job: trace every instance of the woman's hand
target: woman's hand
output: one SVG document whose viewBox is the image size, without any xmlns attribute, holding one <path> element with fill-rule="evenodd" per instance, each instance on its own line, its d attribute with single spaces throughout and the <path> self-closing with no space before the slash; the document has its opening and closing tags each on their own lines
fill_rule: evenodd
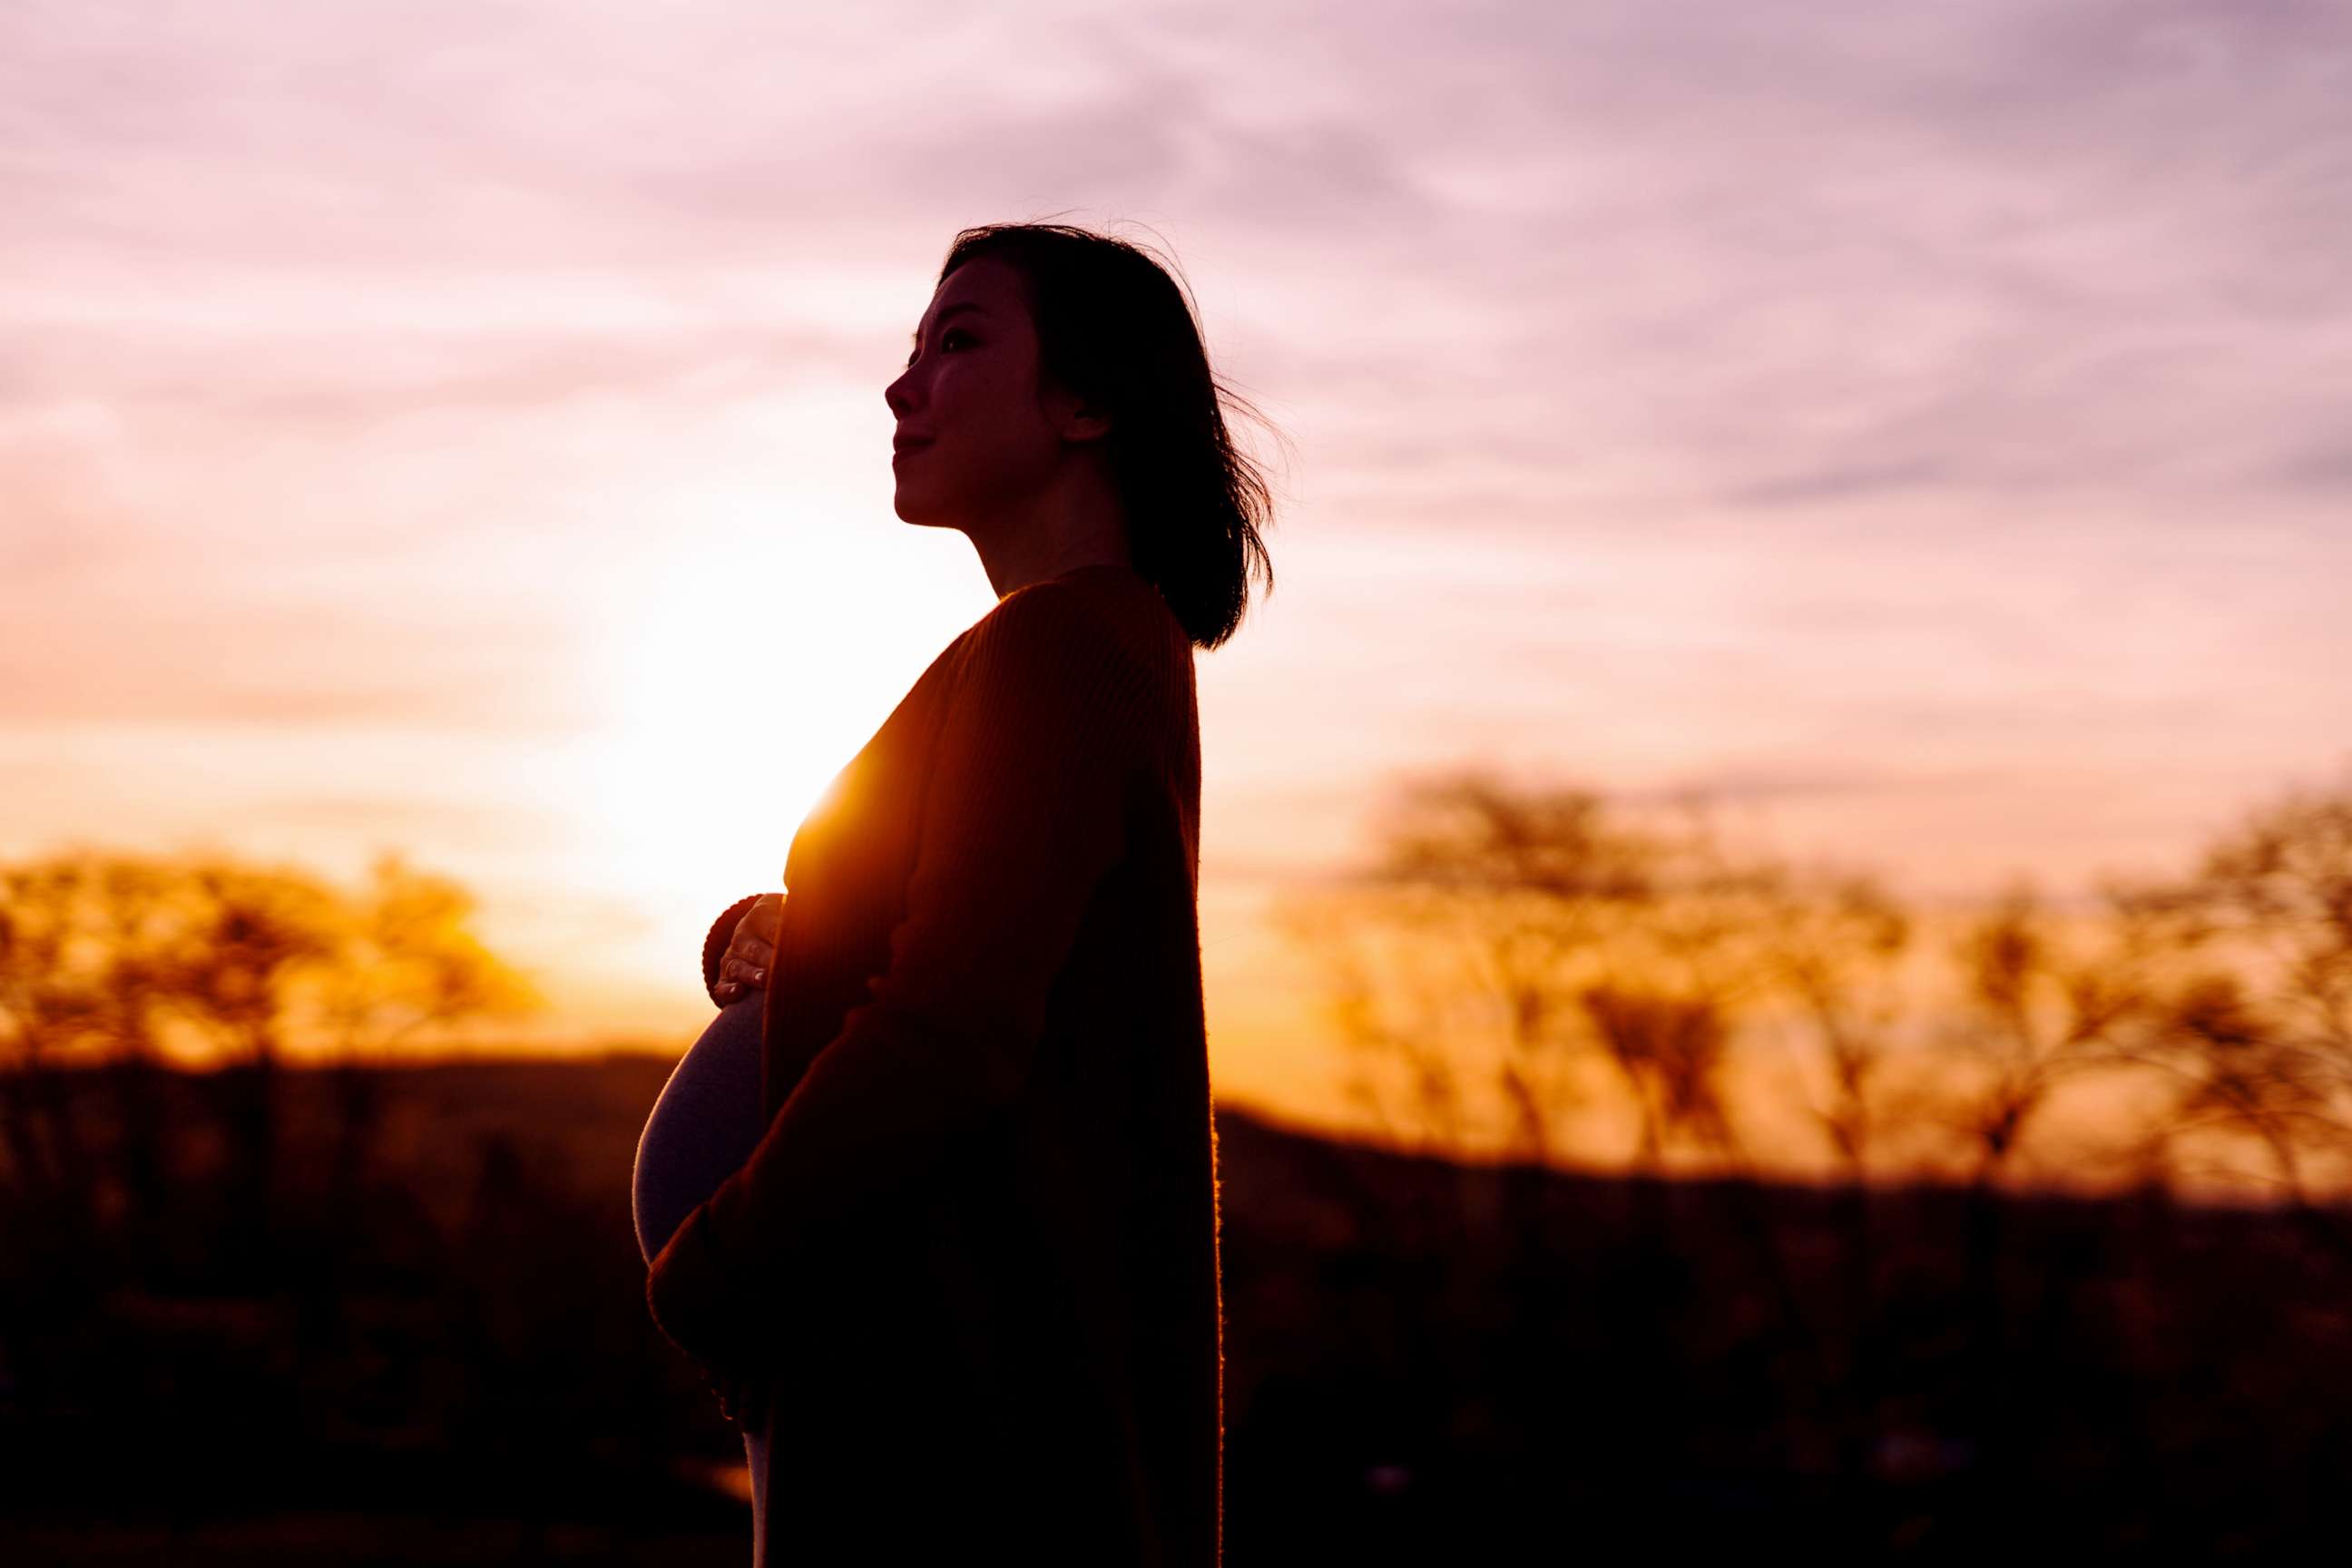
<svg viewBox="0 0 2352 1568">
<path fill-rule="evenodd" d="M 706 1380 L 719 1398 L 722 1416 L 741 1426 L 749 1432 L 764 1429 L 770 1402 L 770 1385 L 764 1379 L 756 1377 L 730 1377 L 706 1366 Z"/>
<path fill-rule="evenodd" d="M 763 990 L 772 964 L 783 904 L 788 893 L 761 894 L 739 921 L 719 968 L 719 977 L 715 991 L 722 1002 L 737 999 L 745 986 Z"/>
</svg>

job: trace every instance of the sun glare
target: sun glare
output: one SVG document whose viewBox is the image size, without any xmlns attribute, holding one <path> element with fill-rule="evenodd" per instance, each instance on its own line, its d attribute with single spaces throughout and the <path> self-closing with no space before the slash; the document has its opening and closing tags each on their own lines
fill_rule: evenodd
<svg viewBox="0 0 2352 1568">
<path fill-rule="evenodd" d="M 636 616 L 616 654 L 612 730 L 598 784 L 614 856 L 610 874 L 646 890 L 709 883 L 781 885 L 781 870 L 793 829 L 828 779 L 846 759 L 823 743 L 854 725 L 859 713 L 847 686 L 820 678 L 805 627 L 779 605 L 783 562 L 756 559 L 683 562 L 665 581 L 646 584 Z"/>
<path fill-rule="evenodd" d="M 595 879 L 645 914 L 647 938 L 670 954 L 728 901 L 746 892 L 783 889 L 782 870 L 798 823 L 902 696 L 912 677 L 956 629 L 952 602 L 872 559 L 871 541 L 845 543 L 850 530 L 788 527 L 763 517 L 684 536 L 667 563 L 618 609 L 602 691 L 608 720 L 590 754 L 593 830 L 604 859 Z"/>
</svg>

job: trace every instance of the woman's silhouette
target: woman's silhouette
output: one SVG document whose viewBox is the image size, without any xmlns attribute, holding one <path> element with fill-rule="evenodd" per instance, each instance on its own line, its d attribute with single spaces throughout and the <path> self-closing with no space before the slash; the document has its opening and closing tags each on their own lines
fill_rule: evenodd
<svg viewBox="0 0 2352 1568">
<path fill-rule="evenodd" d="M 1214 1564 L 1222 1542 L 1222 1340 L 1215 1173 L 1197 925 L 1199 751 L 1192 649 L 1221 646 L 1244 617 L 1253 567 L 1273 584 L 1258 528 L 1270 515 L 1265 486 L 1232 443 L 1192 311 L 1167 270 L 1129 243 L 1065 226 L 1006 224 L 959 234 L 887 402 L 898 423 L 896 512 L 907 522 L 959 529 L 973 542 L 999 602 L 941 652 L 798 826 L 784 872 L 790 895 L 742 900 L 719 917 L 705 944 L 705 978 L 722 1012 L 672 1076 L 641 1142 L 635 1190 L 651 1313 L 744 1424 L 754 1479 L 756 1563 L 899 1563 L 1004 1552 L 1024 1563 Z"/>
</svg>

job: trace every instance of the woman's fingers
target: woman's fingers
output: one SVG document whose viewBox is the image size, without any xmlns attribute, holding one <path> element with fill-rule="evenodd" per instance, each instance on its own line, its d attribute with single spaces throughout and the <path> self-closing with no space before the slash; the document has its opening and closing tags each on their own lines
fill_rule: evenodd
<svg viewBox="0 0 2352 1568">
<path fill-rule="evenodd" d="M 772 963 L 782 897 L 765 895 L 739 921 L 721 962 L 721 976 L 761 985 L 765 983 L 765 972 Z M 768 902 L 771 896 L 776 899 L 772 905 Z"/>
<path fill-rule="evenodd" d="M 773 960 L 774 940 L 780 929 L 781 911 L 786 894 L 761 894 L 738 921 L 719 968 L 717 993 L 727 999 L 738 995 L 745 985 L 764 989 Z"/>
<path fill-rule="evenodd" d="M 719 975 L 722 990 L 731 989 L 739 984 L 764 987 L 767 976 L 765 964 L 740 959 L 730 959 L 722 962 Z"/>
<path fill-rule="evenodd" d="M 764 897 L 736 924 L 728 950 L 729 954 L 765 966 L 772 955 L 774 942 L 780 928 L 780 918 L 776 911 L 782 904 L 769 905 Z"/>
</svg>

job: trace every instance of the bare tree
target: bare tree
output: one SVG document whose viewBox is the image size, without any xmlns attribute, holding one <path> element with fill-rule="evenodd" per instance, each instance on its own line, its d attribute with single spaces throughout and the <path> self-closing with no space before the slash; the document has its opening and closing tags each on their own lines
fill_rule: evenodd
<svg viewBox="0 0 2352 1568">
<path fill-rule="evenodd" d="M 1993 1486 L 2015 1483 L 2040 1424 L 2035 1414 L 2048 1393 L 2063 1307 L 2096 1263 L 2096 1243 L 2080 1238 L 2029 1271 L 2017 1269 L 2005 1242 L 2005 1177 L 2024 1146 L 2042 1131 L 2063 1087 L 2097 1079 L 2115 1089 L 2147 1075 L 2138 1047 L 2163 1012 L 2148 926 L 2112 900 L 2093 912 L 2074 935 L 2022 879 L 1967 926 L 1952 948 L 1961 982 L 1958 1001 L 1937 1033 L 1948 1077 L 1945 1126 L 1958 1135 L 1973 1166 L 1964 1210 L 1965 1295 L 1979 1372 L 1969 1389 L 1968 1420 L 1983 1473 Z M 2022 1293 L 2025 1332 L 2013 1333 L 2011 1299 Z M 2089 1156 L 2078 1151 L 2069 1158 L 2086 1170 Z"/>
<path fill-rule="evenodd" d="M 1881 1084 L 1904 1009 L 1897 968 L 1911 946 L 1915 926 L 1909 915 L 1874 878 L 1864 873 L 1832 874 L 1809 879 L 1788 872 L 1772 887 L 1765 916 L 1766 954 L 1775 986 L 1819 1055 L 1827 1081 L 1825 1093 L 1809 1100 L 1807 1110 L 1857 1187 L 1866 1182 L 1885 1115 Z"/>
<path fill-rule="evenodd" d="M 2241 824 L 2209 846 L 2195 871 L 2179 879 L 2116 889 L 2116 906 L 2171 953 L 2173 973 L 2158 1020 L 2139 1043 L 2137 1058 L 2168 1074 L 2177 1089 L 2169 1118 L 2151 1132 L 2150 1146 L 2160 1153 L 2213 1132 L 2251 1137 L 2266 1154 L 2270 1179 L 2302 1223 L 2344 1254 L 2352 1257 L 2352 1228 L 2339 1206 L 2318 1196 L 2307 1161 L 2333 1160 L 2339 1186 L 2352 1154 L 2352 776 L 2332 788 L 2293 789 L 2249 812 Z"/>
<path fill-rule="evenodd" d="M 1649 899 L 1656 844 L 1612 820 L 1594 793 L 1572 788 L 1517 789 L 1480 768 L 1406 778 L 1382 805 L 1370 862 L 1328 886 L 1279 902 L 1275 920 L 1324 973 L 1326 1011 L 1351 1055 L 1344 1092 L 1395 1129 L 1381 1081 L 1402 1070 L 1421 1144 L 1460 1160 L 1470 1140 L 1474 1104 L 1499 1101 L 1504 1171 L 1461 1166 L 1463 1206 L 1485 1220 L 1491 1192 L 1504 1205 L 1496 1217 L 1506 1232 L 1528 1237 L 1539 1222 L 1538 1188 L 1557 1148 L 1557 1114 L 1580 1100 L 1575 1061 L 1589 1045 L 1580 991 L 1608 975 L 1631 912 Z"/>
<path fill-rule="evenodd" d="M 1839 1382 L 1844 1392 L 1839 1443 L 1842 1469 L 1850 1487 L 1867 1488 L 1878 1438 L 1878 1398 L 1884 1385 L 1874 1276 L 1876 1254 L 1870 1186 L 1871 1166 L 1887 1123 L 1902 1120 L 1907 1108 L 1884 1082 L 1904 1010 L 1899 965 L 1913 943 L 1914 921 L 1890 893 L 1867 873 L 1784 873 L 1768 881 L 1761 920 L 1767 967 L 1776 991 L 1826 1079 L 1826 1090 L 1806 1107 L 1844 1168 L 1843 1279 L 1847 1360 Z"/>
<path fill-rule="evenodd" d="M 86 959 L 94 879 L 90 868 L 76 860 L 0 868 L 0 1147 L 5 1147 L 19 1223 L 39 1226 L 46 1243 L 86 1235 L 94 1207 L 94 1175 L 87 1137 L 61 1073 L 99 1031 L 105 1013 L 103 990 Z"/>
<path fill-rule="evenodd" d="M 1742 1243 L 1753 1248 L 1786 1330 L 1820 1382 L 1826 1364 L 1819 1335 L 1802 1308 L 1726 1097 L 1726 1062 L 1748 1013 L 1763 1002 L 1771 976 L 1761 935 L 1776 881 L 1772 873 L 1726 855 L 1693 802 L 1689 826 L 1664 831 L 1623 826 L 1593 792 L 1571 788 L 1515 789 L 1474 770 L 1410 781 L 1389 804 L 1377 858 L 1341 900 L 1294 902 L 1287 924 L 1326 966 L 1332 1015 L 1359 1057 L 1404 1062 L 1423 1102 L 1453 1115 L 1481 1081 L 1482 1059 L 1505 1109 L 1507 1162 L 1494 1169 L 1458 1164 L 1462 1209 L 1483 1224 L 1492 1215 L 1505 1268 L 1528 1289 L 1548 1289 L 1556 1115 L 1582 1099 L 1576 1072 L 1588 1063 L 1617 1078 L 1637 1120 L 1633 1231 L 1645 1269 L 1662 1282 L 1669 1218 L 1662 1160 L 1672 1144 L 1686 1141 L 1738 1178 L 1731 1195 L 1747 1207 Z M 1450 1022 L 1449 1006 L 1467 997 L 1487 1003 L 1496 1049 L 1481 1059 Z M 1411 958 L 1434 950 L 1458 960 L 1430 975 Z M 1371 930 L 1391 939 L 1385 963 L 1364 958 Z M 1403 1023 L 1381 1004 L 1401 995 L 1408 1002 Z"/>
<path fill-rule="evenodd" d="M 337 929 L 336 962 L 320 974 L 316 993 L 316 1027 L 333 1050 L 337 1130 L 329 1207 L 339 1224 L 349 1219 L 380 1116 L 379 1079 L 370 1068 L 413 1051 L 445 1049 L 454 1030 L 480 1017 L 520 1016 L 541 1005 L 545 998 L 527 978 L 491 953 L 471 930 L 477 899 L 451 879 L 416 871 L 396 852 L 375 859 L 368 886 L 345 903 Z"/>
<path fill-rule="evenodd" d="M 1614 974 L 1578 993 L 1588 1032 L 1627 1089 L 1641 1120 L 1633 1168 L 1644 1175 L 1662 1174 L 1664 1154 L 1677 1141 L 1695 1144 L 1717 1170 L 1752 1176 L 1752 1163 L 1728 1104 L 1726 1073 L 1733 1047 L 1756 1010 L 1767 1000 L 1772 979 L 1769 917 L 1777 907 L 1781 874 L 1772 867 L 1730 855 L 1717 837 L 1702 797 L 1678 801 L 1679 829 L 1646 839 L 1653 858 L 1647 898 L 1628 913 Z"/>
<path fill-rule="evenodd" d="M 299 869 L 259 868 L 216 856 L 189 861 L 79 849 L 0 869 L 0 1148 L 22 1201 L 11 1209 L 88 1243 L 97 1171 L 61 1071 L 69 1064 L 108 1067 L 116 1106 L 114 1152 L 127 1194 L 133 1256 L 146 1256 L 150 1226 L 169 1196 L 165 1140 L 176 1131 L 158 1108 L 161 1044 L 167 1036 L 194 1034 L 211 1074 L 205 1084 L 228 1131 L 242 1242 L 263 1253 L 274 1218 L 281 1142 L 277 1081 L 293 1047 L 324 1047 L 337 1054 L 341 1114 L 334 1202 L 349 1201 L 374 1113 L 371 1081 L 358 1066 L 478 1016 L 521 1011 L 538 1004 L 538 993 L 470 933 L 473 900 L 452 881 L 412 872 L 396 854 L 379 858 L 371 887 L 355 899 Z"/>
<path fill-rule="evenodd" d="M 2029 883 L 2020 881 L 1965 929 L 1954 948 L 1961 994 L 1938 1036 L 1954 1066 L 1946 1120 L 1972 1153 L 1974 1187 L 1988 1192 L 2000 1183 L 2028 1135 L 2066 1083 L 2137 1066 L 2137 1036 L 2160 1005 L 2151 984 L 2145 942 L 2137 928 L 2109 919 L 2086 939 L 2069 941 Z"/>
</svg>

